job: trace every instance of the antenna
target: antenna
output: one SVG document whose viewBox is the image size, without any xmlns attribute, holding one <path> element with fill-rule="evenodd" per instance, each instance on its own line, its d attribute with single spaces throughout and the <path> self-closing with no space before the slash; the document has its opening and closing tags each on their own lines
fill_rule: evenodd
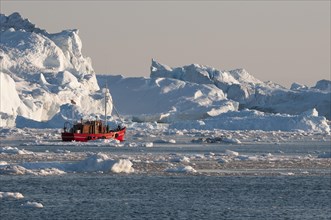
<svg viewBox="0 0 331 220">
<path fill-rule="evenodd" d="M 71 111 L 72 115 L 72 127 L 73 129 L 75 118 L 74 111 L 74 107 L 76 104 L 77 103 L 73 100 L 71 100 L 72 108 L 71 107 L 72 113 Z"/>
<path fill-rule="evenodd" d="M 107 126 L 107 104 L 109 100 L 110 96 L 109 98 L 108 86 L 106 82 L 104 93 L 105 105 L 105 126 Z"/>
</svg>

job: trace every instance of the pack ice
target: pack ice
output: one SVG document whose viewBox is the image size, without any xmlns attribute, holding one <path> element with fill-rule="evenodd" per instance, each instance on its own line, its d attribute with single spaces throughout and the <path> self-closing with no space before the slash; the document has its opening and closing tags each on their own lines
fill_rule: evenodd
<svg viewBox="0 0 331 220">
<path fill-rule="evenodd" d="M 0 127 L 60 128 L 65 120 L 71 118 L 72 110 L 76 118 L 91 116 L 100 116 L 104 113 L 101 87 L 108 83 L 114 103 L 121 114 L 125 115 L 126 123 L 135 122 L 156 122 L 169 123 L 172 128 L 179 129 L 208 129 L 247 130 L 271 130 L 294 131 L 300 130 L 312 132 L 330 132 L 328 121 L 331 117 L 331 80 L 319 80 L 314 87 L 309 88 L 294 82 L 290 89 L 271 82 L 263 82 L 255 78 L 244 69 L 226 70 L 218 70 L 214 68 L 196 64 L 173 68 L 152 60 L 150 77 L 124 77 L 120 75 L 96 75 L 92 67 L 91 60 L 82 55 L 82 43 L 78 34 L 78 30 L 66 30 L 59 33 L 51 34 L 37 27 L 28 20 L 21 17 L 17 12 L 8 16 L 0 14 L 1 33 L 0 52 L 1 72 L 1 92 Z M 77 105 L 69 104 L 73 100 Z"/>
</svg>

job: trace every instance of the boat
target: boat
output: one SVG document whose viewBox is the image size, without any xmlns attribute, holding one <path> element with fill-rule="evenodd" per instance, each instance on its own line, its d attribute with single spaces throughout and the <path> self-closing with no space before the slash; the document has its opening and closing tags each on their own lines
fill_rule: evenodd
<svg viewBox="0 0 331 220">
<path fill-rule="evenodd" d="M 110 98 L 108 94 L 109 94 L 109 90 L 107 88 L 104 93 L 105 95 L 105 121 L 100 120 L 99 121 L 97 117 L 95 120 L 84 120 L 82 119 L 78 122 L 74 122 L 74 120 L 70 121 L 66 121 L 64 124 L 63 132 L 61 133 L 62 141 L 73 141 L 86 142 L 91 140 L 104 139 L 114 139 L 120 141 L 124 141 L 126 130 L 126 126 L 119 125 L 114 129 L 110 129 L 107 123 L 107 105 Z M 114 108 L 120 120 L 122 121 L 114 105 Z M 76 104 L 72 99 L 70 103 L 74 105 Z"/>
<path fill-rule="evenodd" d="M 77 141 L 84 142 L 92 140 L 103 139 L 115 139 L 120 141 L 124 141 L 124 139 L 126 131 L 126 127 L 122 127 L 119 125 L 116 129 L 110 130 L 108 124 L 107 126 L 100 120 L 91 120 L 93 121 L 87 120 L 82 120 L 81 122 L 77 123 L 75 123 L 72 127 L 70 122 L 66 122 L 64 125 L 64 132 L 61 133 L 62 139 L 64 141 Z"/>
</svg>

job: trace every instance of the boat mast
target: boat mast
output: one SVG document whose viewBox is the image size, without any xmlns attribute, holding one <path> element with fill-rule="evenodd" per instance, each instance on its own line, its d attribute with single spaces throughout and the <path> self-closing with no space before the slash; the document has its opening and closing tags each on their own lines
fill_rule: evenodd
<svg viewBox="0 0 331 220">
<path fill-rule="evenodd" d="M 76 102 L 73 100 L 71 100 L 71 102 L 72 106 L 71 109 L 72 113 L 71 111 L 72 115 L 71 117 L 73 118 L 71 118 L 72 122 L 72 129 L 74 126 L 74 120 L 75 122 L 74 115 L 74 105 L 76 105 Z"/>
<path fill-rule="evenodd" d="M 108 88 L 106 83 L 106 87 L 104 91 L 104 95 L 105 97 L 104 96 L 105 102 L 105 126 L 107 126 L 107 108 L 108 96 L 107 92 L 108 94 Z"/>
<path fill-rule="evenodd" d="M 117 110 L 113 102 L 113 101 L 110 96 L 110 92 L 106 83 L 105 96 L 105 120 L 107 124 L 107 109 L 106 111 L 107 106 L 106 106 L 108 101 L 111 101 L 112 107 L 114 111 L 115 109 L 115 111 L 117 115 L 117 116 L 123 125 L 124 123 Z"/>
</svg>

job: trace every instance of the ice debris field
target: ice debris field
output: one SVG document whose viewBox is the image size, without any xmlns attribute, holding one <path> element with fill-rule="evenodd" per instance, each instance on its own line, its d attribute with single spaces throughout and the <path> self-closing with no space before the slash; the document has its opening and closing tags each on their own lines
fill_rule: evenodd
<svg viewBox="0 0 331 220">
<path fill-rule="evenodd" d="M 245 131 L 235 131 L 217 130 L 209 131 L 192 129 L 188 131 L 184 130 L 169 129 L 166 125 L 149 124 L 136 125 L 128 129 L 129 138 L 124 142 L 105 140 L 97 140 L 84 143 L 78 142 L 70 142 L 64 143 L 59 141 L 60 135 L 53 129 L 42 130 L 38 129 L 3 129 L 0 135 L 3 139 L 3 145 L 0 149 L 0 175 L 63 175 L 83 173 L 139 175 L 143 174 L 154 175 L 176 175 L 180 174 L 191 175 L 296 175 L 329 175 L 329 170 L 331 166 L 330 135 L 322 133 Z M 150 130 L 144 129 L 147 125 L 154 128 Z M 22 136 L 18 141 L 16 136 Z"/>
</svg>

